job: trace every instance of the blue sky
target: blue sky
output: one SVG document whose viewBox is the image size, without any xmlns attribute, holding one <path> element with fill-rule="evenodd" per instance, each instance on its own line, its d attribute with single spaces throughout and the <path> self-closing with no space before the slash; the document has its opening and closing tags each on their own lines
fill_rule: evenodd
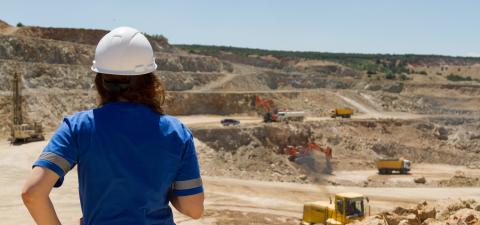
<svg viewBox="0 0 480 225">
<path fill-rule="evenodd" d="M 404 0 L 400 1 L 386 0 L 333 0 L 329 1 L 313 0 L 223 0 L 117 1 L 84 0 L 76 1 L 38 1 L 13 0 L 2 2 L 0 9 L 0 18 L 11 24 L 19 22 L 28 25 L 59 27 L 93 28 L 110 29 L 123 25 L 132 26 L 144 32 L 165 35 L 172 43 L 221 45 L 283 50 L 370 53 L 398 53 L 435 54 L 469 56 L 480 56 L 480 1 L 470 0 Z"/>
</svg>

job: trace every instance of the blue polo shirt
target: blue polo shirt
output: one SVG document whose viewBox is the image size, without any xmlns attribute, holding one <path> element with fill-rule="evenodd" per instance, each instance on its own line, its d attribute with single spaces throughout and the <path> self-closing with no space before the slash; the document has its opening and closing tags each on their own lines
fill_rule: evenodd
<svg viewBox="0 0 480 225">
<path fill-rule="evenodd" d="M 60 187 L 66 173 L 77 164 L 78 168 L 79 191 L 81 206 L 85 225 L 121 225 L 174 224 L 168 198 L 169 194 L 184 196 L 202 193 L 203 189 L 192 134 L 183 124 L 173 117 L 156 113 L 146 106 L 141 104 L 118 102 L 114 102 L 93 110 L 80 112 L 65 118 L 34 165 L 48 168 L 58 174 L 60 178 L 54 186 Z"/>
</svg>

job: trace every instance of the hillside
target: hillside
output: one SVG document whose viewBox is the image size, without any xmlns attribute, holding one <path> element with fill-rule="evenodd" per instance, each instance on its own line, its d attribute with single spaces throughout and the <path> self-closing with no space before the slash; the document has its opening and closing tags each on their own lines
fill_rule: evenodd
<svg viewBox="0 0 480 225">
<path fill-rule="evenodd" d="M 424 74 L 430 72 L 427 70 L 414 70 L 414 68 L 421 67 L 458 66 L 470 68 L 472 66 L 480 63 L 480 57 L 456 57 L 436 55 L 420 55 L 408 54 L 404 55 L 384 54 L 364 54 L 342 53 L 315 52 L 301 51 L 283 51 L 219 46 L 193 45 L 174 45 L 177 47 L 194 54 L 208 55 L 232 61 L 241 62 L 257 66 L 284 69 L 299 62 L 312 61 L 326 61 L 335 63 L 373 75 L 380 73 L 391 75 L 413 74 L 418 73 Z M 451 71 L 441 69 L 448 75 L 454 72 L 448 73 Z M 455 72 L 462 72 L 460 70 Z"/>
</svg>

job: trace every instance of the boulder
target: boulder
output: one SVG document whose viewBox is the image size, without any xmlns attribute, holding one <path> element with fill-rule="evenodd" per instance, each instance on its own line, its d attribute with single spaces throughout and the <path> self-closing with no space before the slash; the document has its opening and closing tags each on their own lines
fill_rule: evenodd
<svg viewBox="0 0 480 225">
<path fill-rule="evenodd" d="M 393 211 L 393 213 L 397 214 L 398 215 L 406 215 L 416 213 L 416 210 L 414 209 L 400 207 L 396 207 Z"/>
<path fill-rule="evenodd" d="M 405 218 L 402 220 L 406 220 L 408 225 L 420 225 L 420 222 L 415 214 L 409 214 L 403 217 Z"/>
<path fill-rule="evenodd" d="M 422 225 L 444 225 L 445 223 L 445 222 L 438 220 L 434 218 L 429 218 L 422 222 Z"/>
<path fill-rule="evenodd" d="M 356 221 L 352 223 L 349 224 L 353 225 L 387 225 L 385 221 L 382 216 L 378 215 L 375 216 L 369 217 L 368 217 L 361 221 Z"/>
<path fill-rule="evenodd" d="M 381 90 L 382 87 L 380 85 L 368 84 L 367 84 L 364 89 L 372 91 L 376 91 Z"/>
<path fill-rule="evenodd" d="M 420 203 L 422 204 L 417 205 L 417 211 L 416 213 L 418 218 L 420 222 L 423 222 L 428 219 L 435 219 L 436 217 L 436 209 L 434 206 L 430 205 L 426 202 Z"/>
<path fill-rule="evenodd" d="M 426 182 L 426 178 L 424 177 L 416 177 L 418 178 L 414 178 L 414 182 L 418 184 L 425 184 Z"/>
<path fill-rule="evenodd" d="M 393 93 L 401 93 L 403 91 L 404 85 L 403 83 L 394 83 L 396 84 L 392 84 L 386 85 L 384 86 L 383 91 Z"/>
<path fill-rule="evenodd" d="M 449 134 L 448 130 L 444 127 L 437 127 L 434 132 L 434 135 L 440 140 L 448 140 L 448 136 Z"/>
<path fill-rule="evenodd" d="M 479 225 L 480 223 L 480 212 L 468 208 L 464 208 L 457 211 L 452 215 L 448 218 L 447 224 L 456 224 L 475 225 Z"/>
<path fill-rule="evenodd" d="M 417 129 L 425 131 L 430 131 L 434 129 L 435 128 L 434 124 L 430 123 L 421 123 L 417 125 L 416 128 Z"/>
<path fill-rule="evenodd" d="M 402 223 L 412 225 L 420 225 L 420 223 L 418 219 L 414 213 L 410 213 L 405 215 L 400 215 L 392 213 L 384 213 L 385 219 L 389 225 L 398 225 Z"/>
</svg>

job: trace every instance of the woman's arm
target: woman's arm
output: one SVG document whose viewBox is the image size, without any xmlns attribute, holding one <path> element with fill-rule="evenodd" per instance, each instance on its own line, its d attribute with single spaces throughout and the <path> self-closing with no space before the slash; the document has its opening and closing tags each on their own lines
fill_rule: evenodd
<svg viewBox="0 0 480 225">
<path fill-rule="evenodd" d="M 188 216 L 194 219 L 198 219 L 203 215 L 204 207 L 204 196 L 203 192 L 197 194 L 185 196 L 177 196 L 172 192 L 170 197 L 170 201 L 172 204 L 177 210 L 183 214 Z"/>
<path fill-rule="evenodd" d="M 28 178 L 23 188 L 22 193 L 22 198 L 25 205 L 33 218 L 38 225 L 59 225 L 61 224 L 57 216 L 52 203 L 49 197 L 50 192 L 55 184 L 59 177 L 56 173 L 46 168 L 40 167 L 38 166 L 33 168 L 31 175 Z"/>
</svg>

